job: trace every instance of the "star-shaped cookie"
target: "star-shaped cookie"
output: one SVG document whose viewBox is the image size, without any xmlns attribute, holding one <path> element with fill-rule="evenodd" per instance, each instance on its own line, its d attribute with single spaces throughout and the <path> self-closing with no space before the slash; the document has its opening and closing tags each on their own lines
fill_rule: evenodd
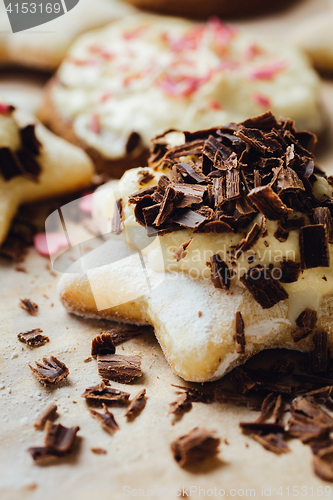
<svg viewBox="0 0 333 500">
<path fill-rule="evenodd" d="M 0 103 L 0 244 L 4 241 L 12 220 L 18 208 L 22 204 L 32 202 L 78 190 L 90 184 L 93 173 L 92 163 L 88 156 L 80 149 L 53 134 L 32 117 L 21 114 L 8 104 Z"/>
<path fill-rule="evenodd" d="M 313 346 L 313 333 L 326 331 L 331 346 L 331 321 L 333 282 L 332 252 L 333 232 L 331 215 L 332 187 L 322 171 L 315 167 L 313 151 L 315 136 L 307 132 L 297 132 L 290 120 L 277 121 L 270 112 L 240 123 L 193 133 L 168 132 L 154 140 L 148 168 L 128 171 L 117 185 L 103 186 L 94 194 L 94 216 L 102 233 L 109 235 L 106 243 L 81 259 L 60 279 L 59 288 L 61 300 L 67 309 L 82 316 L 98 317 L 139 324 L 151 324 L 166 356 L 174 370 L 186 380 L 200 382 L 216 379 L 262 349 L 283 348 L 310 350 Z"/>
</svg>

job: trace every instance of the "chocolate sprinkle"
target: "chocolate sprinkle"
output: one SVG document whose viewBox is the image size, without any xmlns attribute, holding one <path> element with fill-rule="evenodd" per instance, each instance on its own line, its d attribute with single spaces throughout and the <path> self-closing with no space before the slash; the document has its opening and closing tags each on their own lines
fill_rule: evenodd
<svg viewBox="0 0 333 500">
<path fill-rule="evenodd" d="M 41 383 L 48 384 L 54 384 L 58 383 L 69 375 L 69 371 L 66 365 L 53 356 L 49 358 L 43 358 L 43 365 L 35 360 L 36 367 L 34 367 L 29 364 L 30 369 L 36 377 Z"/>
<path fill-rule="evenodd" d="M 214 437 L 212 433 L 203 428 L 196 427 L 187 434 L 180 437 L 171 443 L 171 449 L 176 462 L 182 467 L 199 462 L 217 455 L 220 443 L 220 439 Z"/>
<path fill-rule="evenodd" d="M 108 354 L 114 354 L 115 352 L 115 346 L 113 342 L 112 337 L 110 334 L 106 333 L 101 333 L 100 335 L 95 337 L 92 341 L 91 351 L 91 355 L 94 356 Z"/>
<path fill-rule="evenodd" d="M 119 401 L 124 402 L 129 399 L 130 394 L 114 388 L 110 387 L 110 384 L 108 380 L 102 380 L 98 385 L 87 388 L 81 397 L 88 399 L 91 399 L 103 401 Z"/>
<path fill-rule="evenodd" d="M 39 309 L 38 305 L 33 302 L 29 299 L 20 299 L 20 307 L 25 310 L 32 316 L 37 316 L 38 310 Z"/>
<path fill-rule="evenodd" d="M 275 279 L 270 270 L 261 266 L 257 266 L 252 268 L 239 279 L 264 309 L 270 308 L 279 302 L 288 298 L 288 294 L 276 278 Z"/>
<path fill-rule="evenodd" d="M 138 415 L 144 408 L 146 404 L 146 389 L 142 389 L 136 395 L 131 402 L 126 411 L 124 415 L 125 416 L 129 418 L 132 418 Z"/>
<path fill-rule="evenodd" d="M 21 333 L 20 332 L 17 336 L 20 341 L 30 346 L 31 347 L 39 347 L 45 345 L 48 341 L 49 343 L 49 338 L 46 336 L 42 335 L 43 331 L 39 328 L 27 332 Z"/>
<path fill-rule="evenodd" d="M 236 313 L 235 321 L 236 325 L 236 333 L 234 337 L 236 344 L 236 352 L 239 354 L 244 354 L 246 342 L 244 332 L 244 322 L 241 314 L 238 310 Z"/>
<path fill-rule="evenodd" d="M 41 414 L 37 419 L 34 424 L 34 427 L 41 430 L 44 429 L 46 422 L 54 417 L 57 411 L 57 405 L 54 403 L 50 403 Z"/>
<path fill-rule="evenodd" d="M 104 413 L 101 413 L 95 410 L 91 409 L 89 409 L 91 416 L 97 420 L 105 431 L 112 435 L 115 431 L 119 430 L 119 427 L 115 419 L 113 414 L 109 411 L 107 406 L 103 403 L 103 407 Z"/>
<path fill-rule="evenodd" d="M 319 267 L 329 267 L 330 261 L 327 232 L 325 224 L 319 224 L 315 225 L 303 226 L 300 231 L 300 243 L 301 265 L 303 269 L 307 269 Z"/>
<path fill-rule="evenodd" d="M 101 331 L 101 335 L 105 334 L 110 335 L 114 346 L 117 346 L 125 342 L 142 333 L 143 331 L 142 327 L 139 327 L 133 326 L 128 329 L 115 329 L 102 332 Z"/>
<path fill-rule="evenodd" d="M 109 354 L 97 357 L 98 365 L 98 371 L 101 376 L 121 383 L 128 383 L 135 378 L 142 376 L 141 363 L 141 358 L 138 356 L 129 356 L 113 354 Z"/>
</svg>

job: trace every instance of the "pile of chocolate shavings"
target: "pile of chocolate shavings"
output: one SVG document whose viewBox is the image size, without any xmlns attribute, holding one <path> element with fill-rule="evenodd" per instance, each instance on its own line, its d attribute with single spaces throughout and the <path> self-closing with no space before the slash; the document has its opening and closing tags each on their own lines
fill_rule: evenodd
<svg viewBox="0 0 333 500">
<path fill-rule="evenodd" d="M 38 161 L 38 157 L 42 146 L 35 134 L 35 124 L 29 124 L 19 130 L 21 141 L 21 146 L 19 150 L 13 151 L 10 147 L 6 146 L 0 147 L 0 172 L 6 182 L 17 176 L 23 176 L 34 182 L 38 182 L 41 171 L 41 167 Z"/>
<path fill-rule="evenodd" d="M 153 169 L 169 169 L 169 176 L 162 175 L 156 186 L 143 188 L 131 195 L 128 202 L 135 205 L 134 211 L 137 222 L 146 228 L 148 236 L 161 235 L 186 228 L 198 233 L 218 234 L 225 233 L 235 233 L 246 228 L 260 212 L 263 216 L 261 228 L 255 223 L 236 249 L 231 249 L 231 260 L 234 265 L 243 252 L 252 248 L 259 238 L 267 234 L 265 226 L 266 219 L 277 221 L 278 227 L 275 236 L 278 241 L 286 241 L 290 231 L 296 229 L 300 231 L 301 262 L 286 261 L 282 263 L 282 282 L 289 283 L 297 280 L 301 270 L 329 266 L 329 242 L 333 242 L 333 230 L 331 215 L 333 207 L 333 197 L 320 202 L 313 195 L 313 186 L 317 175 L 324 176 L 323 172 L 315 166 L 313 150 L 316 143 L 316 137 L 307 131 L 297 132 L 291 119 L 277 121 L 271 112 L 242 122 L 191 133 L 185 132 L 185 144 L 174 147 L 169 146 L 167 140 L 168 131 L 154 139 L 148 164 Z M 268 308 L 287 297 L 277 279 L 270 280 L 270 294 L 261 294 L 256 282 L 245 275 L 240 279 L 262 306 Z M 225 280 L 218 279 L 217 273 L 212 274 L 213 284 L 219 288 L 228 288 L 228 281 L 233 272 L 226 263 L 222 263 Z M 302 212 L 305 216 L 299 217 L 296 212 Z"/>
<path fill-rule="evenodd" d="M 326 410 L 333 411 L 333 363 L 329 356 L 330 352 L 327 346 L 327 335 L 316 334 L 312 352 L 307 354 L 296 352 L 291 357 L 289 351 L 269 351 L 258 354 L 241 367 L 235 369 L 221 380 L 211 384 L 207 383 L 201 386 L 217 403 L 244 406 L 251 410 L 260 412 L 255 420 L 247 422 L 240 422 L 241 429 L 262 445 L 266 450 L 278 454 L 291 452 L 288 442 L 292 439 L 298 439 L 304 444 L 310 446 L 313 456 L 313 468 L 316 475 L 327 481 L 333 481 L 333 464 L 330 460 L 333 449 L 333 440 L 330 434 L 333 430 L 333 416 Z M 191 394 L 192 388 L 183 387 L 184 394 Z M 199 402 L 208 402 L 212 399 L 199 398 Z M 189 408 L 183 408 L 184 413 Z M 179 405 L 177 410 L 181 412 Z M 176 408 L 175 402 L 172 407 Z"/>
</svg>

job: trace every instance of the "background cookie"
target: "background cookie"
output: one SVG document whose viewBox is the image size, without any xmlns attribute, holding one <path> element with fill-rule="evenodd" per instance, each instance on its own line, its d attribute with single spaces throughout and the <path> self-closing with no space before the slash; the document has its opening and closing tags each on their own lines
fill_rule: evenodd
<svg viewBox="0 0 333 500">
<path fill-rule="evenodd" d="M 58 134 L 83 147 L 92 157 L 99 170 L 107 170 L 118 176 L 124 167 L 142 164 L 151 138 L 169 128 L 194 130 L 232 121 L 238 121 L 270 109 L 278 116 L 282 115 L 295 119 L 299 127 L 319 131 L 323 124 L 319 106 L 319 79 L 302 53 L 289 43 L 247 36 L 216 19 L 203 26 L 179 19 L 145 15 L 137 15 L 100 30 L 84 35 L 74 44 L 55 77 L 49 84 L 40 117 L 45 124 Z"/>
<path fill-rule="evenodd" d="M 253 16 L 282 9 L 294 2 L 283 0 L 276 2 L 269 0 L 256 0 L 249 2 L 245 0 L 237 0 L 232 2 L 225 0 L 209 0 L 202 2 L 195 0 L 125 0 L 129 3 L 137 7 L 165 14 L 178 15 L 190 18 L 203 18 L 212 15 L 217 15 L 228 18 L 229 17 L 241 18 L 247 16 Z"/>
<path fill-rule="evenodd" d="M 326 13 L 316 17 L 305 23 L 297 30 L 296 40 L 303 49 L 307 52 L 314 64 L 319 70 L 323 70 L 329 72 L 333 72 L 333 32 L 332 28 L 333 24 L 333 3 L 330 9 Z"/>
<path fill-rule="evenodd" d="M 80 0 L 73 9 L 64 15 L 39 27 L 30 29 L 20 33 L 12 34 L 10 25 L 5 8 L 4 3 L 0 1 L 0 65 L 8 64 L 25 66 L 38 69 L 50 71 L 55 70 L 59 65 L 69 47 L 76 37 L 86 31 L 109 23 L 133 12 L 134 9 L 118 0 L 94 0 L 94 8 L 91 8 L 91 0 Z"/>
<path fill-rule="evenodd" d="M 18 208 L 22 204 L 78 190 L 90 184 L 93 172 L 91 160 L 83 151 L 53 134 L 39 123 L 35 125 L 34 118 L 19 114 L 4 110 L 6 105 L 2 104 L 0 116 L 0 153 L 1 157 L 0 194 L 0 245 L 4 241 L 12 220 Z"/>
</svg>

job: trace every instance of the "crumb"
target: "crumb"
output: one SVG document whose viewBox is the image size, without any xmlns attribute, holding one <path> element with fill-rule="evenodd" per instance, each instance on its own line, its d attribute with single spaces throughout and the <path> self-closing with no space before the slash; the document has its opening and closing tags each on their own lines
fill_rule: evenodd
<svg viewBox="0 0 333 500">
<path fill-rule="evenodd" d="M 27 273 L 27 269 L 26 267 L 21 265 L 17 265 L 16 267 L 15 265 L 15 271 L 20 272 Z"/>
<path fill-rule="evenodd" d="M 25 489 L 29 491 L 34 491 L 38 486 L 38 484 L 34 482 L 32 483 L 30 483 L 25 486 Z"/>
<path fill-rule="evenodd" d="M 198 313 L 198 317 L 202 317 L 202 311 L 199 311 Z"/>
<path fill-rule="evenodd" d="M 107 454 L 107 451 L 105 449 L 99 448 L 91 448 L 91 451 L 95 454 L 101 455 L 103 454 Z"/>
<path fill-rule="evenodd" d="M 92 357 L 90 356 L 85 359 L 84 360 L 85 363 L 87 363 L 91 361 L 92 361 Z"/>
</svg>

